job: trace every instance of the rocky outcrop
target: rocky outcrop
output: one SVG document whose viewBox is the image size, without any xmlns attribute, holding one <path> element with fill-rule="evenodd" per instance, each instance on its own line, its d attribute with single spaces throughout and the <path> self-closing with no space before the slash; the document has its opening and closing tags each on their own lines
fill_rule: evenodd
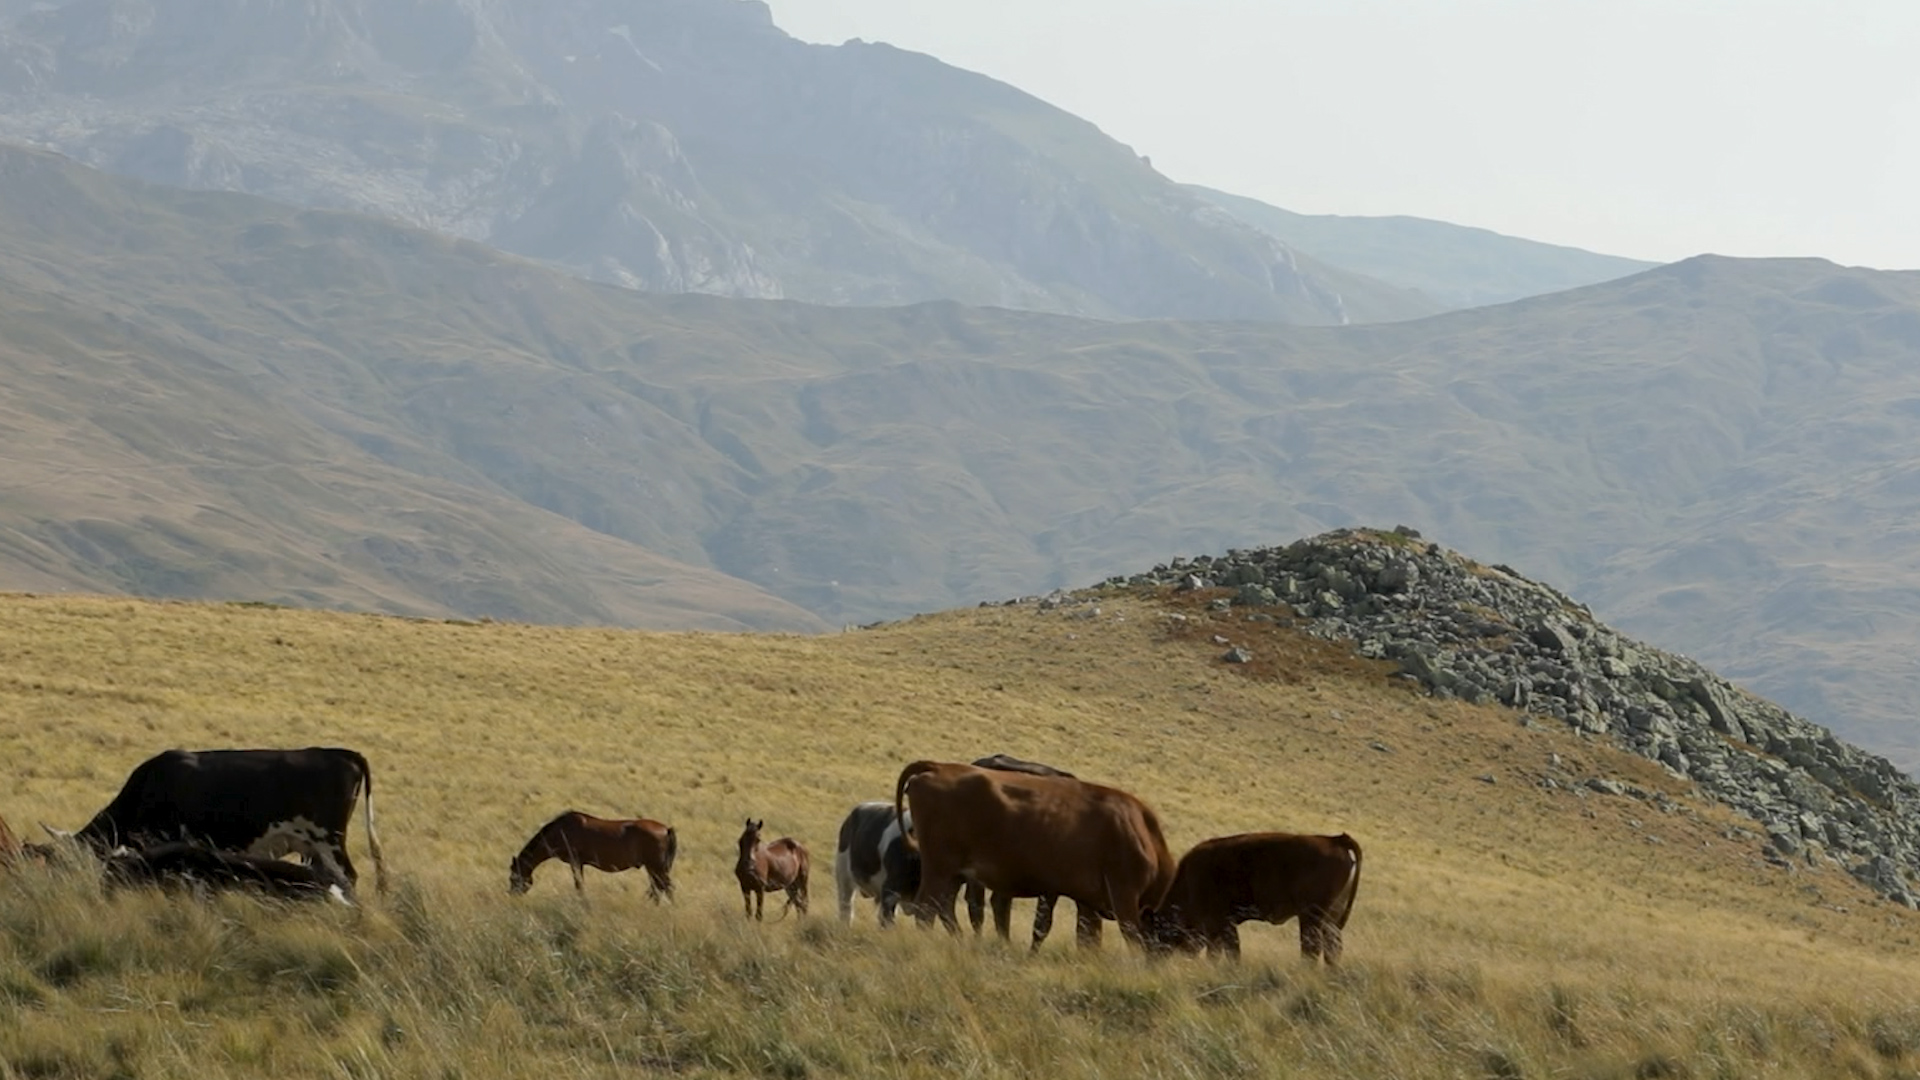
<svg viewBox="0 0 1920 1080">
<path fill-rule="evenodd" d="M 1109 579 L 1108 585 L 1232 588 L 1221 606 L 1288 606 L 1316 637 L 1351 640 L 1362 655 L 1396 661 L 1401 673 L 1435 695 L 1509 706 L 1533 717 L 1551 719 L 1659 762 L 1708 796 L 1756 819 L 1776 856 L 1835 860 L 1880 893 L 1909 907 L 1920 906 L 1912 880 L 1920 868 L 1920 785 L 1887 760 L 1842 742 L 1828 730 L 1743 691 L 1692 660 L 1629 638 L 1598 622 L 1584 605 L 1503 565 L 1484 565 L 1420 539 L 1418 532 L 1403 528 L 1389 532 L 1341 530 L 1280 547 L 1174 560 L 1147 573 Z"/>
</svg>

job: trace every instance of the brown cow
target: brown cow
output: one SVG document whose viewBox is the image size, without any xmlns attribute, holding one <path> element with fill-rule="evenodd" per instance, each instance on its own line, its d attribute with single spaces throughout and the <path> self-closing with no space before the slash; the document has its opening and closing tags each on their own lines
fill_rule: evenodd
<svg viewBox="0 0 1920 1080">
<path fill-rule="evenodd" d="M 1362 859 L 1360 845 L 1348 835 L 1320 836 L 1268 832 L 1219 837 L 1198 843 L 1183 857 L 1163 903 L 1145 916 L 1150 941 L 1156 946 L 1196 952 L 1204 945 L 1209 954 L 1239 955 L 1238 923 L 1256 919 L 1276 924 L 1298 917 L 1303 956 L 1338 962 L 1343 933 L 1357 893 Z"/>
<path fill-rule="evenodd" d="M 1084 911 L 1111 913 L 1129 941 L 1141 942 L 1139 912 L 1158 905 L 1176 870 L 1155 812 L 1137 797 L 1121 790 L 1071 778 L 1010 773 L 956 763 L 918 761 L 903 768 L 896 785 L 895 812 L 898 820 L 910 803 L 913 832 L 910 842 L 922 856 L 922 873 L 916 908 L 937 913 L 949 930 L 959 932 L 953 909 L 954 895 L 963 879 L 1010 897 L 1066 896 Z"/>
<path fill-rule="evenodd" d="M 762 842 L 760 835 L 765 823 L 748 818 L 738 841 L 738 856 L 735 873 L 740 886 L 747 915 L 763 921 L 765 893 L 785 891 L 788 896 L 780 918 L 796 908 L 801 916 L 806 916 L 808 902 L 809 854 L 802 844 L 790 837 L 783 837 L 770 843 Z"/>
<path fill-rule="evenodd" d="M 561 859 L 570 866 L 576 890 L 583 893 L 583 866 L 590 866 L 608 873 L 644 867 L 649 877 L 649 897 L 657 903 L 663 895 L 670 900 L 674 891 L 670 873 L 678 850 L 675 829 L 652 819 L 603 819 L 570 809 L 545 824 L 510 862 L 510 892 L 517 895 L 527 892 L 535 867 L 550 859 Z"/>
</svg>

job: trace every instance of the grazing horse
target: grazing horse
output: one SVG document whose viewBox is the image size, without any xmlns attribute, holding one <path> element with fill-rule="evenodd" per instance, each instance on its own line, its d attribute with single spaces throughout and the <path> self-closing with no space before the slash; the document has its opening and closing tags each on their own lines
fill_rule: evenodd
<svg viewBox="0 0 1920 1080">
<path fill-rule="evenodd" d="M 677 838 L 674 828 L 650 819 L 603 819 L 570 809 L 554 818 L 536 833 L 510 863 L 510 892 L 517 895 L 528 891 L 535 867 L 550 859 L 561 859 L 569 865 L 577 891 L 583 893 L 583 866 L 610 873 L 643 867 L 649 878 L 648 896 L 657 903 L 663 895 L 670 900 L 674 891 L 670 874 L 677 852 Z"/>
<path fill-rule="evenodd" d="M 762 842 L 760 835 L 765 823 L 748 818 L 738 841 L 738 858 L 734 872 L 739 882 L 747 915 L 763 921 L 765 893 L 785 890 L 788 898 L 780 916 L 784 918 L 788 909 L 797 908 L 802 917 L 807 913 L 809 857 L 805 846 L 788 836 L 769 843 Z"/>
</svg>

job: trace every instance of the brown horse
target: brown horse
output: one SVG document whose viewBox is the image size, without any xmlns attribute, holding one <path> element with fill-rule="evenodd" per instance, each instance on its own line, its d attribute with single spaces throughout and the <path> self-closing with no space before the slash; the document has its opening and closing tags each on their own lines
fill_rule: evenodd
<svg viewBox="0 0 1920 1080">
<path fill-rule="evenodd" d="M 583 866 L 610 873 L 637 868 L 645 869 L 649 878 L 649 896 L 657 903 L 663 895 L 671 900 L 673 892 L 670 872 L 677 853 L 677 836 L 673 828 L 651 819 L 603 819 L 570 809 L 548 822 L 527 843 L 510 864 L 510 892 L 517 895 L 529 890 L 534 869 L 548 859 L 563 859 L 571 869 L 576 890 L 583 892 Z"/>
<path fill-rule="evenodd" d="M 803 917 L 807 913 L 809 857 L 806 847 L 790 837 L 784 837 L 769 843 L 763 843 L 760 834 L 765 822 L 748 818 L 738 841 L 738 856 L 735 873 L 740 885 L 746 915 L 764 920 L 764 894 L 784 890 L 788 898 L 780 916 L 784 918 L 788 909 L 796 908 Z"/>
</svg>

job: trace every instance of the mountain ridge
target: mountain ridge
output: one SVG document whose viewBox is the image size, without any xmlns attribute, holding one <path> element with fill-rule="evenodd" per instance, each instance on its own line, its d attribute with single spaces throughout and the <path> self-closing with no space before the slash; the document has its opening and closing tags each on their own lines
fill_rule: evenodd
<svg viewBox="0 0 1920 1080">
<path fill-rule="evenodd" d="M 12 447 L 32 447 L 0 531 L 16 540 L 2 579 L 148 592 L 183 567 L 256 566 L 234 599 L 340 602 L 328 574 L 351 585 L 355 605 L 391 609 L 663 625 L 639 610 L 642 581 L 702 581 L 728 591 L 732 625 L 826 627 L 1088 582 L 1171 553 L 1266 543 L 1391 519 L 1564 584 L 1628 633 L 1710 660 L 1719 671 L 1852 737 L 1912 762 L 1903 649 L 1920 634 L 1904 601 L 1914 582 L 1911 467 L 1901 449 L 1920 436 L 1920 275 L 1708 257 L 1579 290 L 1418 321 L 1350 327 L 1100 321 L 936 302 L 907 309 L 652 295 L 582 281 L 472 243 L 340 212 L 137 184 L 35 152 L 0 151 L 0 281 L 12 338 L 4 359 Z M 624 585 L 582 582 L 590 565 L 642 565 Z M 431 608 L 386 608 L 368 595 L 438 592 Z M 116 548 L 73 539 L 75 521 L 109 522 Z M 561 529 L 578 554 L 537 559 L 545 529 Z M 273 560 L 249 562 L 247 538 L 275 536 Z M 303 462 L 331 460 L 330 487 L 303 480 Z M 238 529 L 225 516 L 302 524 Z"/>
<path fill-rule="evenodd" d="M 1659 263 L 1592 252 L 1581 248 L 1518 238 L 1482 228 L 1405 215 L 1367 216 L 1297 213 L 1251 198 L 1192 184 L 1183 186 L 1300 251 L 1433 298 L 1449 309 L 1485 306 L 1612 280 L 1655 267 Z"/>
<path fill-rule="evenodd" d="M 241 190 L 297 205 L 369 211 L 536 257 L 586 277 L 635 288 L 847 304 L 896 304 L 940 297 L 1106 318 L 1217 317 L 1328 323 L 1411 317 L 1436 309 L 1428 299 L 1310 259 L 1182 190 L 1094 126 L 1003 83 L 886 45 L 809 46 L 779 31 L 764 6 L 730 0 L 569 0 L 531 13 L 503 0 L 326 0 L 297 10 L 261 0 L 204 0 L 166 12 L 141 0 L 67 0 L 0 7 L 0 137 L 57 150 L 99 168 L 177 186 Z"/>
</svg>

